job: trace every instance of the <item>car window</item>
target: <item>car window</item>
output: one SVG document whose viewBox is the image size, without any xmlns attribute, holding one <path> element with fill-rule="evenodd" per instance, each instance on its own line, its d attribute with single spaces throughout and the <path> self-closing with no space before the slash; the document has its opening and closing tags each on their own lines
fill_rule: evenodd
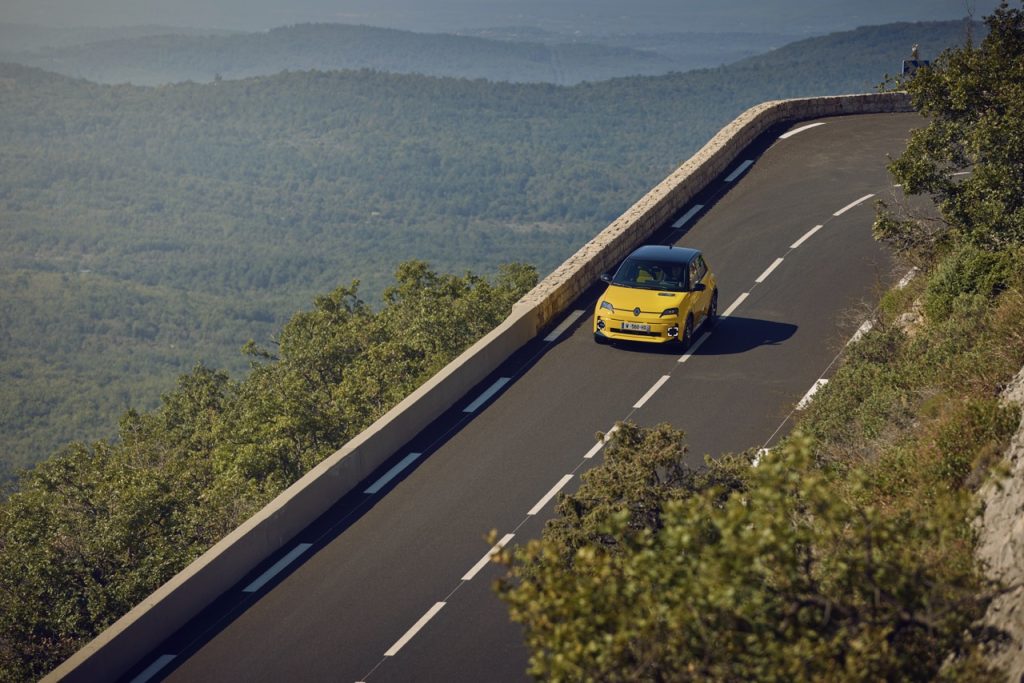
<svg viewBox="0 0 1024 683">
<path fill-rule="evenodd" d="M 629 259 L 616 271 L 611 283 L 622 286 L 673 291 L 684 291 L 686 287 L 685 268 L 683 264 L 637 259 Z"/>
</svg>

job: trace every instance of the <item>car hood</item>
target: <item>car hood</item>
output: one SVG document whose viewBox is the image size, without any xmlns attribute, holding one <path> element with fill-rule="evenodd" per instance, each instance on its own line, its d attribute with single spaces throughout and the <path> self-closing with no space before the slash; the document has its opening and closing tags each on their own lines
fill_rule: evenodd
<svg viewBox="0 0 1024 683">
<path fill-rule="evenodd" d="M 638 307 L 644 313 L 660 314 L 666 309 L 676 307 L 682 307 L 691 293 L 685 292 L 672 292 L 625 287 L 610 285 L 600 300 L 610 302 L 617 311 L 631 311 Z"/>
</svg>

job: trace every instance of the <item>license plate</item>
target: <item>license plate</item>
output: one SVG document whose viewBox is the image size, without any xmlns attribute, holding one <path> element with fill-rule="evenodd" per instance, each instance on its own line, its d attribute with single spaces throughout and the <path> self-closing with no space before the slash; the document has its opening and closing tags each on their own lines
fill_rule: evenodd
<svg viewBox="0 0 1024 683">
<path fill-rule="evenodd" d="M 621 325 L 622 329 L 626 330 L 644 332 L 650 332 L 650 324 L 623 321 Z"/>
</svg>

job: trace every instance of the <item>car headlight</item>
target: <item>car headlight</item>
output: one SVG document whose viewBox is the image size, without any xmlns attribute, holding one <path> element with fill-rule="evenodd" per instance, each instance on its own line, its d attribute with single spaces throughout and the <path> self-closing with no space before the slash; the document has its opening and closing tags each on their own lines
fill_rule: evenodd
<svg viewBox="0 0 1024 683">
<path fill-rule="evenodd" d="M 614 307 L 610 302 L 606 301 L 602 301 L 599 308 L 608 310 L 614 313 Z"/>
<path fill-rule="evenodd" d="M 678 315 L 679 311 L 679 308 L 675 307 L 666 309 L 661 313 L 661 317 Z"/>
</svg>

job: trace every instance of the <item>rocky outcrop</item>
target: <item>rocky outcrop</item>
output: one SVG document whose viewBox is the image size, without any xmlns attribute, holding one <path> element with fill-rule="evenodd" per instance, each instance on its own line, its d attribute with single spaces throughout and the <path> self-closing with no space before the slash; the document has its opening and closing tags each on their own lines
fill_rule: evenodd
<svg viewBox="0 0 1024 683">
<path fill-rule="evenodd" d="M 1010 590 L 993 599 L 983 620 L 984 625 L 999 630 L 1008 636 L 1005 642 L 991 644 L 987 656 L 991 664 L 1007 671 L 1009 681 L 1016 683 L 1024 680 L 1024 418 L 1012 439 L 1004 461 L 1009 470 L 1008 475 L 992 480 L 980 491 L 985 510 L 979 520 L 979 533 L 978 556 L 986 568 L 987 575 Z M 1002 396 L 1004 400 L 1015 402 L 1024 408 L 1024 367 Z"/>
</svg>

